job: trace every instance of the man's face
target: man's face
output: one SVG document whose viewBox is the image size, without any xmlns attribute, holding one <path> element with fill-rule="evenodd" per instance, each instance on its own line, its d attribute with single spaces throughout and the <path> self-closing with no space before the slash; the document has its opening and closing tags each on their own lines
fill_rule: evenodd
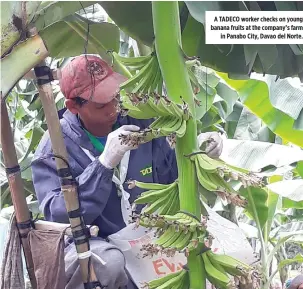
<svg viewBox="0 0 303 289">
<path fill-rule="evenodd" d="M 80 105 L 74 102 L 70 104 L 66 103 L 68 109 L 74 114 L 78 114 L 85 125 L 92 126 L 112 126 L 116 122 L 118 114 L 117 107 L 118 103 L 117 96 L 109 102 L 104 104 L 94 103 L 96 102 L 87 101 Z"/>
</svg>

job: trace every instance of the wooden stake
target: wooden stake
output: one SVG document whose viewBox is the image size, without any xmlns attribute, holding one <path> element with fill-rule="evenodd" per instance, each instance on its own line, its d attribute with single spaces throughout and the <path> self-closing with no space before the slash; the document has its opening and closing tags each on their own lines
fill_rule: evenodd
<svg viewBox="0 0 303 289">
<path fill-rule="evenodd" d="M 4 164 L 6 168 L 6 173 L 10 189 L 13 204 L 16 216 L 17 223 L 30 223 L 31 219 L 29 210 L 27 205 L 26 200 L 21 173 L 15 149 L 13 136 L 11 128 L 7 109 L 5 101 L 1 100 L 1 142 L 2 150 L 3 154 Z M 37 289 L 37 285 L 35 276 L 32 256 L 29 244 L 26 237 L 22 237 L 21 241 L 25 257 L 26 265 L 30 280 L 32 288 Z M 31 228 L 27 228 L 21 229 L 17 228 L 20 234 L 26 236 Z"/>
<path fill-rule="evenodd" d="M 77 235 L 77 231 L 79 234 L 85 226 L 82 216 L 72 217 L 71 212 L 74 212 L 73 216 L 77 215 L 77 211 L 79 210 L 79 202 L 77 188 L 73 180 L 68 163 L 68 156 L 63 138 L 62 132 L 56 107 L 51 85 L 50 81 L 49 83 L 38 85 L 39 94 L 43 107 L 52 146 L 53 153 L 55 156 L 57 170 L 61 181 L 61 190 L 63 194 L 67 211 L 69 214 L 69 219 L 71 226 L 73 235 Z M 98 281 L 95 274 L 92 264 L 90 262 L 90 277 L 88 273 L 89 263 L 89 257 L 83 259 L 79 259 L 81 274 L 84 283 Z M 76 249 L 78 253 L 84 253 L 89 251 L 89 244 L 83 235 L 82 244 L 76 244 Z M 44 61 L 35 67 L 46 66 Z M 38 77 L 36 72 L 37 79 L 47 79 L 47 77 Z M 101 288 L 100 286 L 94 288 Z"/>
</svg>

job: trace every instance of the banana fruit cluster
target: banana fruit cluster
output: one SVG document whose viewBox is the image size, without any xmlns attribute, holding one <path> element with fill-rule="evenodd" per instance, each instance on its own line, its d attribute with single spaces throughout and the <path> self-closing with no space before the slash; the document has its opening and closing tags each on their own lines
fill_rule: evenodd
<svg viewBox="0 0 303 289">
<path fill-rule="evenodd" d="M 202 258 L 204 265 L 207 278 L 210 282 L 218 288 L 223 289 L 236 289 L 237 287 L 235 280 L 236 279 L 238 284 L 241 283 L 251 282 L 251 284 L 258 284 L 260 280 L 260 276 L 253 268 L 242 262 L 230 256 L 222 254 L 214 254 L 211 250 L 207 250 L 202 254 Z M 235 277 L 235 279 L 229 277 L 231 276 Z M 252 289 L 258 287 L 252 287 Z"/>
<path fill-rule="evenodd" d="M 145 283 L 142 289 L 189 289 L 189 276 L 188 272 L 184 269 L 181 270 L 167 275 L 161 278 Z"/>
<path fill-rule="evenodd" d="M 123 57 L 115 53 L 113 55 L 115 59 L 119 61 L 124 65 L 138 71 L 130 78 L 120 85 L 120 89 L 130 89 L 134 93 L 140 92 L 143 93 L 150 93 L 156 91 L 160 94 L 162 94 L 163 80 L 157 57 L 155 52 L 153 52 L 147 56 L 133 57 Z"/>
<path fill-rule="evenodd" d="M 133 214 L 133 220 L 138 225 L 154 228 L 158 228 L 156 235 L 157 239 L 154 244 L 148 244 L 142 248 L 148 253 L 146 255 L 152 256 L 160 252 L 168 256 L 173 256 L 176 252 L 183 253 L 187 256 L 191 250 L 195 249 L 200 245 L 209 245 L 211 236 L 206 229 L 206 219 L 201 221 L 187 213 L 178 211 L 175 215 L 168 215 L 148 214 L 144 212 L 140 214 Z"/>
<path fill-rule="evenodd" d="M 141 130 L 137 132 L 133 132 L 128 135 L 120 135 L 119 138 L 121 144 L 125 144 L 135 146 L 148 142 L 155 138 L 157 138 L 165 136 L 170 138 L 172 145 L 176 137 L 182 138 L 186 132 L 186 126 L 187 122 L 183 119 L 170 116 L 166 117 L 160 117 L 155 120 L 148 128 Z"/>
<path fill-rule="evenodd" d="M 253 174 L 247 174 L 237 170 L 237 168 L 229 166 L 220 160 L 213 159 L 209 157 L 204 153 L 194 153 L 189 157 L 195 164 L 196 171 L 199 182 L 206 190 L 215 192 L 221 197 L 227 199 L 228 202 L 240 206 L 245 207 L 247 204 L 246 200 L 242 199 L 229 183 L 230 180 L 240 180 L 245 187 L 249 185 L 258 187 L 262 187 L 262 179 Z"/>
<path fill-rule="evenodd" d="M 177 118 L 182 118 L 186 120 L 190 119 L 190 115 L 187 103 L 182 100 L 182 104 L 179 104 L 172 101 L 166 96 L 153 92 L 148 94 L 144 93 L 128 93 L 123 90 L 120 93 L 121 100 L 120 98 L 119 108 L 123 116 L 128 115 L 135 118 L 140 119 L 148 119 L 158 117 L 164 117 L 171 116 Z"/>
<path fill-rule="evenodd" d="M 179 251 L 188 252 L 196 248 L 197 248 L 198 244 L 204 244 L 205 240 L 207 236 L 206 226 L 206 222 L 201 222 L 192 216 L 188 215 L 183 212 L 179 212 L 174 215 L 165 215 L 161 216 L 167 223 L 169 227 L 164 227 L 159 233 L 159 237 L 155 243 L 155 244 L 163 249 L 170 248 L 176 251 L 181 252 Z"/>
<path fill-rule="evenodd" d="M 169 185 L 152 183 L 146 183 L 135 181 L 128 181 L 128 187 L 132 188 L 136 186 L 143 189 L 147 190 L 140 195 L 140 197 L 135 200 L 135 204 L 149 204 L 141 211 L 147 214 L 156 213 L 160 215 L 164 215 L 168 214 L 169 215 L 175 214 L 180 209 L 179 204 L 179 196 L 178 185 L 177 181 L 176 181 Z"/>
</svg>

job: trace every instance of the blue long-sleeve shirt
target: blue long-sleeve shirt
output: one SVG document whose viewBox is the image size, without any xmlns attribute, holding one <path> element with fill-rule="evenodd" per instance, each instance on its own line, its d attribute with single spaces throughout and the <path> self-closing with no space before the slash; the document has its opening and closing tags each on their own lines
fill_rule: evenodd
<svg viewBox="0 0 303 289">
<path fill-rule="evenodd" d="M 113 233 L 117 232 L 125 226 L 122 216 L 121 209 L 121 200 L 118 194 L 115 183 L 112 182 L 113 170 L 108 169 L 101 164 L 98 158 L 100 154 L 94 147 L 82 127 L 76 115 L 67 110 L 60 121 L 64 140 L 68 154 L 68 160 L 73 176 L 78 184 L 79 198 L 84 219 L 86 224 L 93 224 L 99 226 L 99 235 L 104 238 Z M 33 182 L 40 208 L 44 215 L 46 220 L 51 221 L 65 223 L 69 222 L 67 213 L 54 159 L 50 157 L 44 159 L 43 157 L 52 153 L 51 144 L 48 132 L 46 132 L 36 150 L 32 165 Z M 177 177 L 177 167 L 175 153 L 170 147 L 163 136 L 150 142 L 139 146 L 139 148 L 130 152 L 130 156 L 128 169 L 126 180 L 132 179 L 144 182 L 169 183 L 173 182 Z M 139 120 L 128 117 L 124 118 L 118 119 L 119 125 L 132 124 L 139 126 L 142 129 L 147 127 L 153 120 Z M 130 203 L 132 203 L 143 190 L 136 188 L 129 190 L 124 183 L 124 189 L 130 193 Z M 88 150 L 96 159 L 92 161 L 83 150 L 82 148 Z"/>
</svg>

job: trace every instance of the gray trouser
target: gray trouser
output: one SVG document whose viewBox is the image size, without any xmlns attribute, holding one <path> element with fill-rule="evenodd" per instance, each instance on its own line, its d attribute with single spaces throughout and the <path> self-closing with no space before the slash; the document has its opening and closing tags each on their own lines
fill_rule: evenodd
<svg viewBox="0 0 303 289">
<path fill-rule="evenodd" d="M 100 238 L 95 238 L 90 240 L 90 250 L 102 258 L 107 263 L 104 265 L 92 256 L 91 259 L 98 281 L 107 289 L 137 289 L 137 288 L 130 279 L 127 274 L 125 267 L 125 259 L 123 253 L 116 247 Z M 68 283 L 65 289 L 84 289 L 81 273 L 76 250 L 74 243 L 72 243 L 65 248 L 65 269 Z"/>
</svg>

